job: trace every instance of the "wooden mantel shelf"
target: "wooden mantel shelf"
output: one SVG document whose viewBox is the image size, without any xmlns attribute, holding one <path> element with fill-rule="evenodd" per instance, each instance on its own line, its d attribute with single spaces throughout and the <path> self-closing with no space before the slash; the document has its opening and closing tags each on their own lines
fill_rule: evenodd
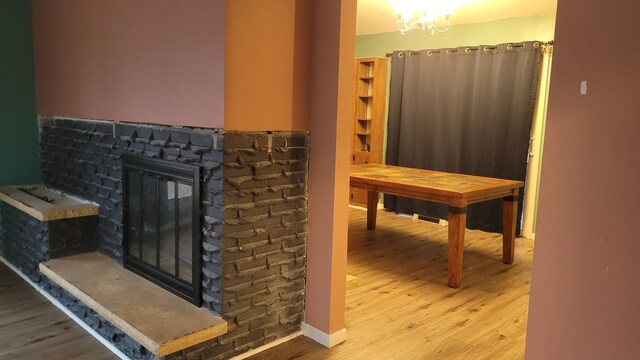
<svg viewBox="0 0 640 360">
<path fill-rule="evenodd" d="M 94 203 L 59 192 L 45 187 L 41 185 L 27 185 L 25 186 L 12 186 L 0 187 L 0 200 L 41 221 L 49 221 L 80 217 L 97 215 L 100 207 Z M 43 200 L 47 198 L 50 202 Z"/>
<path fill-rule="evenodd" d="M 40 271 L 51 280 L 69 292 L 158 357 L 162 357 L 214 338 L 227 332 L 227 322 L 205 309 L 197 307 L 125 269 L 115 261 L 101 254 L 94 252 L 51 260 L 40 264 Z"/>
</svg>

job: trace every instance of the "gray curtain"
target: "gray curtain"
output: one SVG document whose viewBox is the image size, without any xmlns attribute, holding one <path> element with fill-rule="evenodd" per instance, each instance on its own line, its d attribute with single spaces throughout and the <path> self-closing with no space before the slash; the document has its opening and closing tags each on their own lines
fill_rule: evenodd
<svg viewBox="0 0 640 360">
<path fill-rule="evenodd" d="M 513 46 L 509 44 L 416 51 L 397 51 L 392 53 L 386 164 L 525 181 L 530 133 L 536 97 L 541 50 L 538 42 L 524 42 Z M 468 206 L 467 228 L 500 232 L 502 227 L 502 207 L 500 199 Z M 384 195 L 384 208 L 404 213 L 416 213 L 429 218 L 447 218 L 448 206 L 413 199 Z M 524 190 L 520 194 L 517 223 L 519 232 Z"/>
</svg>

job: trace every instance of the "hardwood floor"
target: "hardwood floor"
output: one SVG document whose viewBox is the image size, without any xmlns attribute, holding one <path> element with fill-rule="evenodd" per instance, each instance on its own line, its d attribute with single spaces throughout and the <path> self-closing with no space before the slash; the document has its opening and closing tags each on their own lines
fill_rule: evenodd
<svg viewBox="0 0 640 360">
<path fill-rule="evenodd" d="M 101 360 L 119 359 L 66 315 L 52 304 L 4 264 L 0 262 L 0 360 L 37 360 L 41 359 L 54 360 L 82 359 Z"/>
<path fill-rule="evenodd" d="M 304 336 L 251 357 L 252 360 L 314 359 L 523 359 L 533 241 L 522 238 L 516 238 L 515 261 L 512 265 L 502 264 L 502 235 L 471 231 L 466 232 L 462 285 L 458 290 L 447 287 L 447 228 L 427 222 L 413 220 L 380 210 L 376 231 L 366 230 L 366 211 L 350 208 L 348 272 L 357 278 L 356 286 L 347 290 L 346 326 L 348 331 L 348 341 L 329 350 Z M 0 360 L 24 359 L 117 359 L 114 355 L 0 262 Z"/>
<path fill-rule="evenodd" d="M 348 333 L 348 341 L 329 350 L 306 337 L 300 337 L 254 356 L 249 359 L 368 359 L 523 359 L 524 352 L 533 241 L 523 238 L 516 238 L 515 261 L 511 266 L 502 263 L 502 235 L 467 230 L 466 234 L 462 280 L 462 285 L 458 290 L 447 287 L 447 228 L 431 223 L 398 217 L 394 214 L 379 210 L 377 230 L 371 231 L 366 230 L 366 211 L 350 208 L 348 264 L 348 274 L 357 277 L 357 286 L 347 290 L 346 326 Z"/>
</svg>

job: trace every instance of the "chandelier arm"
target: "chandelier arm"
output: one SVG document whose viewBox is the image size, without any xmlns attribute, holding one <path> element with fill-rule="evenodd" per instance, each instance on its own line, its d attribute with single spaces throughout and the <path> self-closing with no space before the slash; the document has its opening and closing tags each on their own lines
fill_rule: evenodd
<svg viewBox="0 0 640 360">
<path fill-rule="evenodd" d="M 396 24 L 397 30 L 403 35 L 408 35 L 416 29 L 421 29 L 431 36 L 437 32 L 442 33 L 451 29 L 451 23 L 449 20 L 449 15 L 440 16 L 430 21 L 426 10 L 417 9 L 414 13 L 418 13 L 418 17 L 412 21 L 408 18 L 399 14 Z"/>
<path fill-rule="evenodd" d="M 434 22 L 433 25 L 433 29 L 438 32 L 442 33 L 447 31 L 450 30 L 451 26 L 451 22 L 447 19 L 440 21 L 437 26 Z M 444 24 L 447 26 L 443 27 L 439 27 L 440 24 Z"/>
<path fill-rule="evenodd" d="M 405 19 L 399 19 L 396 23 L 396 27 L 399 32 L 403 35 L 407 35 L 412 32 L 414 28 L 413 24 L 411 25 L 407 24 L 404 20 Z"/>
</svg>

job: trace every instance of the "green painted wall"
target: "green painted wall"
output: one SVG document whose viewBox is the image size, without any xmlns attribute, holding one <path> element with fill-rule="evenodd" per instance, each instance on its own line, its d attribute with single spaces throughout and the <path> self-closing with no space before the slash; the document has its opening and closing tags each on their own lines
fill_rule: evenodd
<svg viewBox="0 0 640 360">
<path fill-rule="evenodd" d="M 356 36 L 356 57 L 383 56 L 387 53 L 396 50 L 415 50 L 445 48 L 481 44 L 486 45 L 531 40 L 549 41 L 553 39 L 555 24 L 555 14 L 550 14 L 524 18 L 510 19 L 488 22 L 453 26 L 448 32 L 429 36 L 423 32 L 418 30 L 404 37 L 398 32 Z"/>
<path fill-rule="evenodd" d="M 0 156 L 0 185 L 35 183 L 40 181 L 38 151 L 38 133 L 35 106 L 31 17 L 30 0 L 1 0 L 0 5 Z"/>
</svg>

